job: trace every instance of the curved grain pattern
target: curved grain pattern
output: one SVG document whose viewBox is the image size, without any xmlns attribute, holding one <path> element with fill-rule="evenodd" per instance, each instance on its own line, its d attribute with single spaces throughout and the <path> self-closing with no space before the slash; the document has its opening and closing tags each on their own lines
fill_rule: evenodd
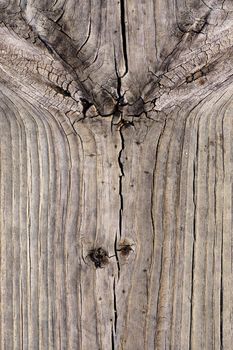
<svg viewBox="0 0 233 350">
<path fill-rule="evenodd" d="M 78 145 L 76 140 L 66 138 L 62 129 L 51 114 L 40 111 L 19 99 L 11 92 L 4 88 L 4 94 L 1 93 L 1 268 L 1 338 L 2 348 L 19 348 L 41 349 L 58 348 L 68 340 L 70 344 L 77 344 L 77 328 L 80 321 L 77 314 L 78 306 L 76 295 L 78 288 L 77 282 L 80 262 L 76 253 L 78 243 L 76 238 L 78 221 L 79 178 L 77 165 Z M 76 245 L 70 245 L 71 241 L 77 241 Z"/>
</svg>

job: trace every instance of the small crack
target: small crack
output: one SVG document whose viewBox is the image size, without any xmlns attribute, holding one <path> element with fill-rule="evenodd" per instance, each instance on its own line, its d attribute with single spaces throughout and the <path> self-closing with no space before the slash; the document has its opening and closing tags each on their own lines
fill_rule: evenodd
<svg viewBox="0 0 233 350">
<path fill-rule="evenodd" d="M 118 253 L 119 250 L 117 248 L 117 232 L 115 238 L 114 247 L 115 255 L 117 264 L 118 272 L 118 281 L 120 277 L 120 266 L 119 262 Z"/>
<path fill-rule="evenodd" d="M 201 1 L 205 6 L 211 10 L 214 9 L 208 5 L 207 4 L 204 0 L 201 0 Z"/>
<path fill-rule="evenodd" d="M 59 26 L 59 20 L 60 22 L 63 17 L 65 13 L 64 7 L 61 12 L 61 13 L 55 21 L 54 19 L 54 23 L 57 23 Z M 52 21 L 52 18 L 48 18 L 51 19 Z"/>
<path fill-rule="evenodd" d="M 91 20 L 91 19 L 90 17 L 88 31 L 87 36 L 85 40 L 80 47 L 77 52 L 76 56 L 78 57 L 79 54 L 83 48 L 87 43 L 90 38 L 91 32 L 91 23 L 92 25 Z"/>
<path fill-rule="evenodd" d="M 38 37 L 45 46 L 49 53 L 52 55 L 54 54 L 54 50 L 53 49 L 47 41 L 43 39 L 41 35 L 40 34 L 36 34 L 38 35 Z"/>
</svg>

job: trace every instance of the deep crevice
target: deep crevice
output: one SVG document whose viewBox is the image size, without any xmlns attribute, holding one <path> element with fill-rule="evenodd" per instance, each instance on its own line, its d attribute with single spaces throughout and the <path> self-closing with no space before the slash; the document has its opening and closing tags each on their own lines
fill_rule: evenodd
<svg viewBox="0 0 233 350">
<path fill-rule="evenodd" d="M 197 128 L 197 136 L 196 155 L 196 159 L 194 160 L 193 167 L 193 204 L 194 208 L 193 227 L 193 235 L 192 256 L 191 277 L 191 284 L 190 305 L 190 322 L 189 343 L 189 350 L 193 349 L 192 348 L 192 342 L 193 314 L 193 305 L 194 285 L 194 281 L 195 265 L 195 261 L 196 241 L 196 183 L 197 165 L 196 165 L 198 157 L 198 151 L 199 153 L 198 146 L 199 132 Z"/>
<path fill-rule="evenodd" d="M 222 234 L 221 251 L 221 270 L 220 287 L 220 349 L 224 349 L 223 344 L 223 231 L 222 229 Z"/>
<path fill-rule="evenodd" d="M 120 6 L 121 24 L 121 29 L 122 39 L 123 53 L 125 65 L 125 71 L 122 77 L 124 77 L 128 72 L 128 65 L 127 48 L 126 30 L 125 23 L 125 5 L 124 0 L 120 0 Z"/>
<path fill-rule="evenodd" d="M 114 335 L 113 326 L 111 329 L 111 340 L 112 350 L 115 350 L 115 342 Z"/>
<path fill-rule="evenodd" d="M 117 96 L 115 108 L 113 113 L 118 114 L 122 114 L 121 110 L 120 112 L 120 107 L 123 107 L 127 105 L 127 104 L 124 99 L 124 95 L 125 93 L 122 94 L 121 92 L 121 88 L 122 84 L 121 81 L 122 77 L 118 74 L 117 62 L 115 53 L 115 49 L 114 52 L 114 59 L 115 69 L 117 80 L 117 86 L 116 88 L 117 92 Z M 124 73 L 123 77 L 125 75 Z"/>
<path fill-rule="evenodd" d="M 124 202 L 122 188 L 122 182 L 124 174 L 124 170 L 123 163 L 121 159 L 122 155 L 122 151 L 123 152 L 125 147 L 124 143 L 124 139 L 122 131 L 122 127 L 124 126 L 121 126 L 119 130 L 120 137 L 121 141 L 121 148 L 119 152 L 118 158 L 118 162 L 120 170 L 119 181 L 119 192 L 120 200 L 119 219 L 119 230 L 120 238 L 122 235 L 122 218 L 124 206 Z"/>
<path fill-rule="evenodd" d="M 82 102 L 83 110 L 82 112 L 85 118 L 86 114 L 86 113 L 88 110 L 93 104 L 87 100 L 83 98 L 80 98 L 81 104 Z"/>
<path fill-rule="evenodd" d="M 117 81 L 117 88 L 116 86 L 117 93 L 116 104 L 114 110 L 112 114 L 122 113 L 120 109 L 125 106 L 127 105 L 124 98 L 125 92 L 122 93 L 121 89 L 122 85 L 122 79 L 128 72 L 128 67 L 127 46 L 126 36 L 125 19 L 125 7 L 124 0 L 120 0 L 120 11 L 121 29 L 122 41 L 123 55 L 125 67 L 125 71 L 124 71 L 123 75 L 120 75 L 118 71 L 118 67 L 116 55 L 114 46 L 114 59 L 115 69 Z"/>
<path fill-rule="evenodd" d="M 61 87 L 57 85 L 52 85 L 52 87 L 57 93 L 61 94 L 66 97 L 71 97 L 71 93 L 67 90 L 66 90 Z"/>
<path fill-rule="evenodd" d="M 114 315 L 114 330 L 116 335 L 117 325 L 117 317 L 118 319 L 117 310 L 116 295 L 116 290 L 115 279 L 114 277 L 113 284 L 113 299 Z"/>
</svg>

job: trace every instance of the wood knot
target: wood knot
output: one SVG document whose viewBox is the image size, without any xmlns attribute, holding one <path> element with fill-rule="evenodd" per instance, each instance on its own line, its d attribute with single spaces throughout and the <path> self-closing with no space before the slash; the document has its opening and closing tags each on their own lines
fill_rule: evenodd
<svg viewBox="0 0 233 350">
<path fill-rule="evenodd" d="M 96 268 L 102 268 L 106 265 L 107 265 L 109 261 L 109 257 L 108 254 L 103 248 L 99 247 L 100 248 L 95 248 L 91 250 L 90 250 L 88 255 L 90 259 L 94 264 Z"/>
<path fill-rule="evenodd" d="M 127 241 L 126 240 L 122 241 L 119 245 L 119 249 L 116 250 L 119 251 L 122 256 L 126 257 L 131 253 L 129 252 L 133 251 L 132 246 L 134 244 L 131 244 Z"/>
</svg>

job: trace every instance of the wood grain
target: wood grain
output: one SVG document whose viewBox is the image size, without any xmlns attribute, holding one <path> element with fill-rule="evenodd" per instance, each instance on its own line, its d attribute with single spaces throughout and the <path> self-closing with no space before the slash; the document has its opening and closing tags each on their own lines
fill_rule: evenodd
<svg viewBox="0 0 233 350">
<path fill-rule="evenodd" d="M 1 1 L 0 55 L 0 350 L 100 349 L 139 350 L 232 349 L 232 301 L 232 187 L 233 153 L 231 145 L 233 134 L 232 41 L 232 6 L 230 1 L 160 1 L 56 1 L 52 4 L 41 1 Z M 100 252 L 106 252 L 103 260 L 98 260 Z"/>
</svg>

